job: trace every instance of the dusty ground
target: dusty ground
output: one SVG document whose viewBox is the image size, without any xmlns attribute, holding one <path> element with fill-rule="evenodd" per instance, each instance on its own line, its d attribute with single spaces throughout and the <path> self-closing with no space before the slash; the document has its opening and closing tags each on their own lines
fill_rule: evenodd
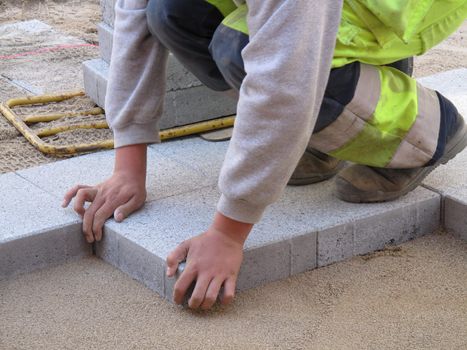
<svg viewBox="0 0 467 350">
<path fill-rule="evenodd" d="M 17 277 L 0 283 L 0 349 L 264 349 L 467 349 L 467 243 L 444 234 L 435 234 L 391 249 L 298 275 L 283 281 L 270 284 L 239 294 L 233 306 L 204 313 L 194 313 L 171 305 L 138 283 L 112 267 L 94 258 L 87 259 Z"/>
<path fill-rule="evenodd" d="M 98 43 L 96 24 L 100 21 L 101 16 L 100 9 L 99 0 L 0 0 L 0 24 L 3 24 L 34 19 L 40 20 L 52 26 L 58 30 L 84 40 L 89 43 L 96 44 Z"/>
<path fill-rule="evenodd" d="M 15 0 L 0 1 L 0 26 L 36 19 L 50 25 L 56 31 L 25 32 L 8 30 L 0 31 L 0 101 L 5 101 L 11 98 L 27 95 L 50 93 L 58 93 L 83 89 L 81 62 L 99 57 L 96 25 L 101 19 L 99 0 L 63 0 L 59 1 L 45 0 L 40 1 L 30 0 L 21 1 Z M 4 118 L 0 116 L 0 173 L 7 172 L 53 161 L 61 158 L 44 155 L 31 146 Z M 46 138 L 47 142 L 64 144 L 86 142 L 110 138 L 112 133 L 101 131 L 94 132 L 82 131 L 81 132 L 63 133 L 56 137 Z M 86 98 L 65 103 L 60 106 L 51 105 L 44 108 L 36 108 L 33 112 L 37 114 L 75 110 L 84 110 L 95 105 L 90 99 Z M 69 125 L 75 121 L 69 119 L 52 123 L 52 126 Z M 36 125 L 32 128 L 37 129 L 47 125 Z M 67 48 L 56 48 L 64 44 L 68 44 Z M 23 56 L 14 56 L 15 55 L 27 53 Z M 101 118 L 87 117 L 96 120 Z M 56 32 L 63 33 L 59 37 Z M 51 48 L 53 51 L 43 51 Z"/>
</svg>

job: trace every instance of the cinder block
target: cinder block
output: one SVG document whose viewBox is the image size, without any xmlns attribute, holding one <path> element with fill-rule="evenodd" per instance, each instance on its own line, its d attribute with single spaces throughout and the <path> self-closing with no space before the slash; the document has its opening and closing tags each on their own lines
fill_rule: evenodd
<svg viewBox="0 0 467 350">
<path fill-rule="evenodd" d="M 204 86 L 191 72 L 189 72 L 170 52 L 167 65 L 167 71 L 166 88 L 168 92 L 182 90 L 191 88 L 195 87 Z"/>
<path fill-rule="evenodd" d="M 183 81 L 177 81 L 173 78 L 171 78 L 164 104 L 164 113 L 159 123 L 159 128 L 164 129 L 173 127 L 216 118 L 223 116 L 235 114 L 236 108 L 236 101 L 225 94 L 221 92 L 213 91 L 203 86 L 198 86 L 194 83 L 193 87 L 185 87 L 178 89 L 181 84 L 188 84 L 189 77 Z M 85 90 L 88 96 L 101 107 L 105 108 L 105 97 L 107 85 L 108 69 L 108 64 L 101 59 L 96 59 L 83 62 L 84 82 Z M 178 86 L 176 90 L 169 90 L 174 88 Z"/>
<path fill-rule="evenodd" d="M 83 82 L 85 91 L 88 96 L 98 105 L 103 108 L 105 106 L 99 103 L 98 96 L 98 83 L 97 74 L 89 63 L 88 61 L 82 63 L 83 73 Z"/>
<path fill-rule="evenodd" d="M 115 151 L 111 150 L 91 154 L 73 158 L 19 171 L 18 173 L 24 178 L 55 196 L 54 201 L 62 199 L 67 190 L 77 184 L 95 185 L 111 176 L 113 170 Z M 161 155 L 154 149 L 149 148 L 148 153 L 147 192 L 147 201 L 153 201 L 164 197 L 191 191 L 211 184 L 202 173 L 193 168 Z"/>
<path fill-rule="evenodd" d="M 235 114 L 236 110 L 236 101 L 231 98 L 223 92 L 216 92 L 204 86 L 199 86 L 187 89 L 168 92 L 167 97 L 168 100 L 172 99 L 172 102 L 175 107 L 176 125 L 183 125 L 216 118 Z"/>
<path fill-rule="evenodd" d="M 454 194 L 454 193 L 449 194 L 445 197 L 444 206 L 444 225 L 447 230 L 455 235 L 460 238 L 467 241 L 467 188 L 463 188 L 463 189 Z"/>
<path fill-rule="evenodd" d="M 167 72 L 166 87 L 167 91 L 174 91 L 186 89 L 204 85 L 191 73 L 170 53 L 167 65 Z M 102 22 L 97 25 L 98 30 L 100 54 L 102 59 L 108 64 L 110 63 L 113 41 L 113 28 L 103 22 Z"/>
<path fill-rule="evenodd" d="M 69 211 L 62 209 L 57 199 L 13 172 L 0 176 L 0 211 L 1 215 L 0 236 L 0 279 L 20 273 L 27 272 L 63 262 L 73 258 L 85 256 L 91 253 L 90 247 L 86 245 L 82 236 L 78 218 Z"/>
<path fill-rule="evenodd" d="M 100 0 L 100 2 L 102 13 L 102 18 L 105 23 L 112 27 L 114 26 L 115 14 L 115 5 L 117 0 Z"/>
<path fill-rule="evenodd" d="M 94 59 L 83 62 L 83 68 L 84 84 L 85 90 L 87 94 L 95 103 L 104 109 L 105 103 L 105 98 L 107 86 L 108 66 L 106 62 L 100 59 Z"/>
<path fill-rule="evenodd" d="M 104 22 L 100 22 L 97 26 L 98 33 L 99 47 L 101 57 L 106 63 L 110 63 L 112 49 L 113 39 L 113 28 Z"/>
</svg>

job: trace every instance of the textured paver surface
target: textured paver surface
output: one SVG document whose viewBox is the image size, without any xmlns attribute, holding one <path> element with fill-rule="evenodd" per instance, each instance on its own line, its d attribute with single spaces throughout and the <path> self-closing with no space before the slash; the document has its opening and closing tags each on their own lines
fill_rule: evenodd
<svg viewBox="0 0 467 350">
<path fill-rule="evenodd" d="M 262 221 L 255 227 L 246 244 L 245 257 L 238 284 L 239 289 L 247 289 L 269 281 L 281 279 L 300 272 L 380 249 L 386 246 L 413 239 L 437 229 L 443 217 L 447 226 L 454 222 L 452 229 L 462 237 L 461 229 L 465 226 L 459 219 L 465 208 L 465 165 L 467 158 L 464 153 L 446 166 L 440 168 L 426 180 L 426 188 L 421 187 L 397 201 L 378 204 L 349 204 L 334 198 L 332 181 L 304 187 L 288 187 L 280 201 L 268 208 Z M 213 216 L 218 198 L 217 179 L 229 142 L 211 143 L 194 137 L 149 146 L 148 156 L 148 204 L 121 224 L 110 219 L 106 225 L 104 240 L 95 247 L 96 255 L 130 275 L 161 295 L 170 295 L 173 281 L 164 278 L 165 257 L 178 243 L 205 230 Z M 79 218 L 69 209 L 58 208 L 65 190 L 78 183 L 92 185 L 104 180 L 112 172 L 114 151 L 105 151 L 0 176 L 1 188 L 12 188 L 1 195 L 16 198 L 11 203 L 0 206 L 3 211 L 17 217 L 5 226 L 24 225 L 31 228 L 24 236 L 37 232 L 57 232 L 56 228 L 74 224 L 73 233 L 87 255 L 89 248 L 82 241 L 79 232 Z M 426 78 L 427 84 L 437 84 L 439 89 L 465 110 L 465 103 L 459 90 L 467 91 L 463 84 L 467 77 L 467 69 Z M 32 212 L 16 212 L 22 201 L 31 202 Z M 459 87 L 453 90 L 443 89 L 444 80 L 451 80 Z M 28 186 L 18 192 L 11 181 Z M 0 230 L 5 238 L 14 231 Z M 445 198 L 445 211 L 441 212 L 443 198 Z M 44 246 L 40 238 L 37 244 Z"/>
<path fill-rule="evenodd" d="M 0 175 L 1 190 L 0 195 L 0 279 L 22 272 L 26 272 L 38 268 L 61 262 L 73 257 L 86 255 L 90 254 L 90 247 L 85 245 L 81 236 L 78 217 L 72 213 L 61 209 L 60 204 L 54 197 L 18 175 L 13 173 Z"/>
</svg>

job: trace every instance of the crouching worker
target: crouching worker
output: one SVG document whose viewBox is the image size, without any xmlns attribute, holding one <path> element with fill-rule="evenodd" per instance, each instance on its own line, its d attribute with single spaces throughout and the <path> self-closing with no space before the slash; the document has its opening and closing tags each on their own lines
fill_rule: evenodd
<svg viewBox="0 0 467 350">
<path fill-rule="evenodd" d="M 214 304 L 222 287 L 221 302 L 230 303 L 234 297 L 236 282 L 242 260 L 243 245 L 254 224 L 259 221 L 266 207 L 277 200 L 287 184 L 304 185 L 328 179 L 335 175 L 336 193 L 339 198 L 353 202 L 375 202 L 393 200 L 416 188 L 431 170 L 454 157 L 467 145 L 467 130 L 463 120 L 452 103 L 438 92 L 425 88 L 410 77 L 406 58 L 421 54 L 443 40 L 460 26 L 467 16 L 467 2 L 463 0 L 427 0 L 397 1 L 347 0 L 343 1 L 291 0 L 118 0 L 117 4 L 112 57 L 106 101 L 106 115 L 114 133 L 116 152 L 114 173 L 109 179 L 95 186 L 76 186 L 65 195 L 65 207 L 75 197 L 75 209 L 83 218 L 83 231 L 89 243 L 101 239 L 103 223 L 112 215 L 119 222 L 144 205 L 146 196 L 146 145 L 158 142 L 158 121 L 161 115 L 165 89 L 166 64 L 169 51 L 204 84 L 217 91 L 237 90 L 239 94 L 236 123 L 219 180 L 221 194 L 212 223 L 205 232 L 180 244 L 167 258 L 167 275 L 174 276 L 180 262 L 187 260 L 186 268 L 176 283 L 174 297 L 175 303 L 181 303 L 189 286 L 197 281 L 189 302 L 189 307 L 208 309 Z M 343 161 L 354 163 L 345 169 Z M 88 208 L 84 209 L 85 202 L 92 202 Z"/>
</svg>

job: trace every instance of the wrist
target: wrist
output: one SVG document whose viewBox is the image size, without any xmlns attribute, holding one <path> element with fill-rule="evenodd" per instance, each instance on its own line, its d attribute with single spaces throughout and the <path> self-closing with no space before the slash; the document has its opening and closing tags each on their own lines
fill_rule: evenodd
<svg viewBox="0 0 467 350">
<path fill-rule="evenodd" d="M 239 244 L 243 245 L 252 229 L 255 224 L 241 222 L 230 218 L 224 215 L 219 212 L 216 212 L 211 228 L 220 233 L 226 236 Z"/>
<path fill-rule="evenodd" d="M 121 147 L 116 149 L 114 170 L 114 174 L 124 174 L 131 177 L 137 180 L 145 182 L 146 177 L 147 161 L 147 144 L 137 144 Z"/>
</svg>

